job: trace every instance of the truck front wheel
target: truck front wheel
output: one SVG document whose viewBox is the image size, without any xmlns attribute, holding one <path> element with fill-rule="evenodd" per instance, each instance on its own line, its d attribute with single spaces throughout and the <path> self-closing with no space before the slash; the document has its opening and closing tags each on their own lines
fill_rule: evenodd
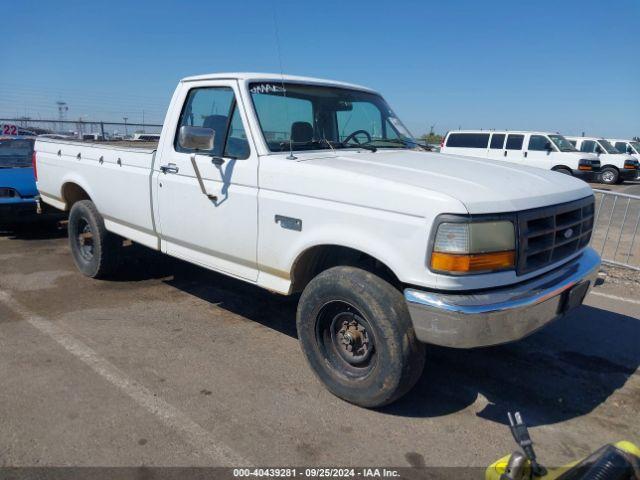
<svg viewBox="0 0 640 480">
<path fill-rule="evenodd" d="M 333 394 L 349 402 L 365 407 L 378 407 L 391 403 L 409 391 L 420 377 L 425 363 L 425 348 L 416 338 L 403 295 L 394 287 L 374 274 L 355 267 L 334 267 L 321 273 L 308 284 L 301 296 L 297 313 L 297 330 L 302 349 L 313 371 Z"/>
<path fill-rule="evenodd" d="M 104 278 L 113 274 L 117 268 L 120 256 L 121 238 L 105 230 L 104 221 L 91 200 L 83 200 L 75 203 L 72 207 L 69 215 L 68 232 L 70 247 L 74 261 L 80 272 L 89 277 L 96 278 Z"/>
</svg>

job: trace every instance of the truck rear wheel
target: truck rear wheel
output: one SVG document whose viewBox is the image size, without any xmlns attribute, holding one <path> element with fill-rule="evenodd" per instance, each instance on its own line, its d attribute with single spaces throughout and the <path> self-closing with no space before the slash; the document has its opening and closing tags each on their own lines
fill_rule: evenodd
<svg viewBox="0 0 640 480">
<path fill-rule="evenodd" d="M 333 394 L 349 402 L 365 407 L 379 407 L 391 403 L 409 391 L 420 377 L 425 363 L 425 347 L 416 338 L 403 295 L 391 285 L 376 275 L 358 268 L 342 266 L 329 269 L 321 273 L 308 284 L 301 296 L 297 313 L 297 330 L 302 349 L 313 371 Z"/>
<path fill-rule="evenodd" d="M 120 255 L 121 238 L 107 231 L 104 225 L 104 221 L 91 200 L 83 200 L 75 203 L 71 209 L 69 216 L 68 233 L 71 252 L 75 263 L 80 272 L 89 277 L 96 278 L 104 278 L 110 276 L 117 270 Z"/>
</svg>

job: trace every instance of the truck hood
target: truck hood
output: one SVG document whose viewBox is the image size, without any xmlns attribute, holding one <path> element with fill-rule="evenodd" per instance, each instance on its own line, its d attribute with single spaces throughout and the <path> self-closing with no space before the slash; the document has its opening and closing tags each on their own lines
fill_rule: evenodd
<svg viewBox="0 0 640 480">
<path fill-rule="evenodd" d="M 297 160 L 333 169 L 355 176 L 373 177 L 381 182 L 389 182 L 438 193 L 455 199 L 462 203 L 470 214 L 512 212 L 567 202 L 594 194 L 586 183 L 567 175 L 545 170 L 478 158 L 408 150 L 389 150 L 375 152 L 353 151 L 339 151 L 335 153 L 312 153 L 299 155 Z"/>
<path fill-rule="evenodd" d="M 0 187 L 7 187 L 15 190 L 23 197 L 32 197 L 37 195 L 37 191 L 33 168 L 29 167 L 21 167 L 19 168 L 0 168 Z"/>
</svg>

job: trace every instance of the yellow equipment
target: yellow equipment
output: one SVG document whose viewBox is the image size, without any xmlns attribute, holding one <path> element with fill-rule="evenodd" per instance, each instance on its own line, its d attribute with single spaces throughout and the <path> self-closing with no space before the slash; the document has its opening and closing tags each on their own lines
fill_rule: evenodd
<svg viewBox="0 0 640 480">
<path fill-rule="evenodd" d="M 508 414 L 511 431 L 516 441 L 522 449 L 500 459 L 495 462 L 486 469 L 485 480 L 636 480 L 640 480 L 640 447 L 628 441 L 621 441 L 614 444 L 607 444 L 585 458 L 561 467 L 548 469 L 538 464 L 528 429 L 519 412 L 514 415 Z"/>
</svg>

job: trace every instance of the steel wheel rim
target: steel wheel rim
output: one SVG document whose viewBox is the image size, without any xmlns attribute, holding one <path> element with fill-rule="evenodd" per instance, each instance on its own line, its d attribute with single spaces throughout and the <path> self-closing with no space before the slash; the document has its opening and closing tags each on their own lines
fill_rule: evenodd
<svg viewBox="0 0 640 480">
<path fill-rule="evenodd" d="M 368 320 L 356 307 L 345 301 L 330 301 L 320 309 L 316 319 L 316 336 L 319 348 L 327 364 L 335 370 L 351 379 L 360 379 L 366 377 L 374 368 L 377 362 L 375 343 L 375 334 Z"/>
<path fill-rule="evenodd" d="M 79 253 L 84 260 L 88 261 L 92 260 L 94 253 L 93 233 L 90 224 L 85 218 L 81 218 L 78 222 L 76 241 Z"/>
<path fill-rule="evenodd" d="M 602 175 L 603 181 L 610 183 L 613 181 L 614 177 L 614 176 L 613 172 L 609 171 L 605 171 Z"/>
</svg>

